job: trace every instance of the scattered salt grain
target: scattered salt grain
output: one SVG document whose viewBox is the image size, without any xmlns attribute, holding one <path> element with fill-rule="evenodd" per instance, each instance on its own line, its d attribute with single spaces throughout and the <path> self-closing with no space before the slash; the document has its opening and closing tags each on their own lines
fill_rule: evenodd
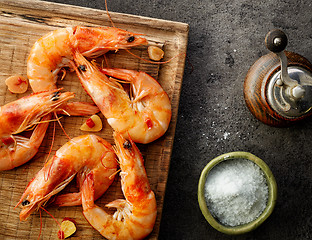
<svg viewBox="0 0 312 240">
<path fill-rule="evenodd" d="M 230 134 L 231 133 L 226 132 L 223 134 L 223 138 L 226 140 Z"/>
<path fill-rule="evenodd" d="M 207 177 L 205 185 L 205 197 L 208 208 L 212 215 L 220 222 L 225 225 L 232 226 L 236 226 L 248 223 L 254 220 L 262 213 L 266 206 L 268 198 L 268 188 L 265 177 L 260 167 L 251 161 L 246 159 L 230 159 L 222 162 L 212 168 Z"/>
</svg>

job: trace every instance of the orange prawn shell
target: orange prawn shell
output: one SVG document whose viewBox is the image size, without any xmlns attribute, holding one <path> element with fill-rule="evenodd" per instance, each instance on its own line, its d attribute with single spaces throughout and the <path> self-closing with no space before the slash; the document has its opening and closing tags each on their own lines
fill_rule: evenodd
<svg viewBox="0 0 312 240">
<path fill-rule="evenodd" d="M 151 189 L 149 183 L 144 166 L 142 155 L 139 150 L 135 145 L 133 141 L 129 137 L 129 143 L 119 132 L 114 132 L 115 147 L 115 151 L 119 159 L 121 171 L 121 184 L 125 199 L 118 199 L 107 204 L 106 207 L 118 209 L 112 216 L 98 206 L 94 204 L 93 194 L 94 196 L 93 182 L 94 182 L 92 174 L 88 174 L 82 186 L 83 205 L 83 213 L 88 222 L 105 237 L 108 239 L 117 239 L 121 240 L 134 239 L 142 239 L 149 235 L 152 231 L 156 220 L 157 212 L 157 207 L 155 195 Z"/>
<path fill-rule="evenodd" d="M 85 135 L 74 138 L 62 146 L 55 154 L 36 175 L 26 189 L 19 202 L 18 205 L 26 200 L 30 203 L 24 207 L 23 205 L 20 215 L 20 220 L 26 220 L 29 215 L 47 202 L 51 197 L 59 192 L 77 175 L 79 186 L 83 183 L 85 176 L 92 171 L 95 177 L 96 198 L 100 197 L 107 189 L 113 181 L 113 177 L 117 169 L 117 165 L 116 156 L 112 147 L 107 141 L 95 135 L 91 134 L 89 135 Z M 72 197 L 74 197 L 75 205 L 81 204 L 81 196 L 77 194 L 72 195 L 68 194 L 63 195 L 58 195 L 56 198 L 57 205 L 70 205 L 70 201 L 73 201 Z M 61 200 L 57 199 L 61 196 Z"/>
<path fill-rule="evenodd" d="M 68 92 L 61 93 L 56 89 L 49 91 L 41 92 L 29 95 L 19 99 L 0 107 L 0 171 L 5 170 L 9 170 L 19 166 L 27 162 L 36 154 L 46 132 L 51 113 L 54 111 L 61 110 L 65 103 L 70 99 L 74 97 L 74 93 Z M 32 128 L 34 128 L 32 133 L 27 137 L 19 134 Z M 15 144 L 7 144 L 5 139 L 11 139 Z"/>
<path fill-rule="evenodd" d="M 111 127 L 115 130 L 121 133 L 126 137 L 128 133 L 136 143 L 149 143 L 164 135 L 168 128 L 170 123 L 172 113 L 170 100 L 167 94 L 156 80 L 144 72 L 138 72 L 133 70 L 117 69 L 99 69 L 84 58 L 82 54 L 76 52 L 74 56 L 75 65 L 75 69 L 81 83 L 85 90 L 91 97 L 106 118 Z M 133 90 L 133 96 L 129 96 L 128 94 L 118 82 L 118 80 L 112 78 L 108 78 L 105 74 L 121 79 L 130 84 Z M 84 65 L 85 69 L 82 71 L 77 67 Z"/>
<path fill-rule="evenodd" d="M 37 92 L 57 88 L 56 83 L 58 79 L 58 74 L 62 68 L 71 66 L 70 63 L 73 59 L 74 52 L 78 50 L 86 57 L 95 57 L 103 54 L 110 50 L 115 50 L 128 48 L 146 43 L 146 39 L 141 37 L 136 37 L 132 42 L 126 41 L 131 36 L 135 36 L 136 34 L 117 28 L 103 27 L 93 27 L 73 26 L 75 27 L 60 28 L 46 34 L 35 42 L 30 52 L 27 62 L 27 74 L 31 88 L 35 92 Z"/>
<path fill-rule="evenodd" d="M 72 28 L 67 28 L 63 29 L 58 29 L 48 33 L 35 42 L 30 52 L 27 62 L 27 74 L 29 81 L 30 85 L 35 93 L 37 92 L 56 88 L 56 84 L 58 77 L 58 73 L 62 67 L 68 65 L 69 61 L 62 62 L 63 58 L 64 59 L 72 60 L 71 55 L 72 49 L 70 39 L 71 34 L 72 36 Z"/>
</svg>

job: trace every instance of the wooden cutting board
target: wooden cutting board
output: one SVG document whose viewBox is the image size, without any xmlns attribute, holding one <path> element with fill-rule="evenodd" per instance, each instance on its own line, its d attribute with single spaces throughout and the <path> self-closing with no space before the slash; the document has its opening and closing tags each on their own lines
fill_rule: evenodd
<svg viewBox="0 0 312 240">
<path fill-rule="evenodd" d="M 152 143 L 139 146 L 145 160 L 145 165 L 151 186 L 156 195 L 158 215 L 154 229 L 148 239 L 156 239 L 158 235 L 171 154 L 177 117 L 180 92 L 184 67 L 188 33 L 188 24 L 148 18 L 117 13 L 110 13 L 115 26 L 126 30 L 144 34 L 150 45 L 159 45 L 165 52 L 164 61 L 176 56 L 172 61 L 166 64 L 158 65 L 148 63 L 132 56 L 123 50 L 107 54 L 109 67 L 118 67 L 144 71 L 156 78 L 170 97 L 172 105 L 172 118 L 169 129 L 164 136 Z M 13 94 L 8 91 L 4 82 L 6 78 L 12 75 L 19 74 L 26 76 L 26 62 L 31 47 L 36 40 L 46 33 L 57 28 L 76 25 L 95 26 L 111 26 L 105 11 L 38 1 L 22 0 L 0 0 L 0 105 L 4 104 L 31 93 L 30 88 L 26 94 Z M 42 167 L 51 146 L 53 127 L 51 123 L 37 155 L 29 162 L 13 170 L 0 172 L 0 239 L 38 239 L 40 227 L 40 220 L 39 213 L 32 214 L 26 222 L 19 222 L 19 216 L 20 208 L 13 208 L 19 200 L 27 184 Z M 70 239 L 102 239 L 101 235 L 89 225 L 83 216 L 81 206 L 56 208 L 47 206 L 46 208 L 59 222 L 65 217 L 73 218 L 77 223 L 77 231 Z M 57 85 L 67 91 L 72 91 L 76 93 L 76 101 L 92 101 L 84 91 L 74 73 L 68 73 L 63 81 Z M 47 214 L 42 212 L 42 228 L 41 239 L 56 239 L 59 228 L 55 221 Z M 61 121 L 66 131 L 70 137 L 75 137 L 86 133 L 78 130 L 87 117 L 64 117 Z M 120 179 L 118 175 L 111 187 L 96 203 L 102 207 L 110 201 L 123 197 L 120 187 Z M 60 127 L 56 125 L 56 137 L 53 147 L 53 153 L 68 140 Z M 104 124 L 103 130 L 97 134 L 113 144 L 112 131 L 104 117 L 100 114 Z M 133 48 L 132 52 L 141 57 L 147 59 L 147 46 Z M 77 190 L 74 183 L 63 190 L 68 192 Z M 98 62 L 104 61 L 101 57 Z"/>
</svg>

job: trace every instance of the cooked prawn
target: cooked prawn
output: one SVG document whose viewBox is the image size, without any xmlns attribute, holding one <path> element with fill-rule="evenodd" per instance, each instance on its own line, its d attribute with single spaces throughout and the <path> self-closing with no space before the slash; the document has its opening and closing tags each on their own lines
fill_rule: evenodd
<svg viewBox="0 0 312 240">
<path fill-rule="evenodd" d="M 138 36 L 138 34 L 133 33 L 120 29 L 112 27 L 89 27 L 75 26 L 55 30 L 47 34 L 36 41 L 31 50 L 27 63 L 27 74 L 31 88 L 35 92 L 52 89 L 56 89 L 56 84 L 58 77 L 58 73 L 65 67 L 70 67 L 70 62 L 73 58 L 74 51 L 78 51 L 87 57 L 96 57 L 101 55 L 110 50 L 124 49 L 146 43 L 146 39 Z"/>
<path fill-rule="evenodd" d="M 76 72 L 85 90 L 91 97 L 106 118 L 111 127 L 125 136 L 129 135 L 136 143 L 149 143 L 161 137 L 168 129 L 171 117 L 171 105 L 169 97 L 157 81 L 149 75 L 143 72 L 138 72 L 133 70 L 117 69 L 101 69 L 101 71 L 94 65 L 88 61 L 77 51 L 74 56 L 74 61 L 76 64 Z M 116 79 L 112 78 L 108 78 L 105 74 L 121 79 L 124 82 L 130 84 L 130 96 Z"/>
<path fill-rule="evenodd" d="M 66 92 L 62 93 L 58 90 L 53 90 L 34 94 L 24 97 L 0 107 L 0 170 L 10 170 L 27 162 L 36 154 L 43 139 L 48 126 L 48 122 L 50 119 L 50 113 L 57 111 L 62 111 L 62 106 L 70 99 L 74 97 L 74 93 L 70 92 Z M 20 135 L 23 131 L 35 127 L 30 138 Z"/>
<path fill-rule="evenodd" d="M 108 214 L 101 208 L 94 204 L 94 178 L 92 174 L 88 174 L 82 186 L 82 199 L 83 213 L 88 222 L 107 239 L 116 239 L 120 240 L 137 239 L 142 239 L 151 233 L 155 223 L 157 212 L 157 207 L 154 193 L 151 189 L 149 183 L 144 166 L 144 161 L 139 150 L 131 139 L 127 140 L 119 133 L 115 132 L 114 137 L 116 146 L 115 151 L 119 159 L 121 171 L 121 183 L 122 189 L 125 199 L 119 199 L 105 205 L 110 208 L 117 208 L 117 211 L 112 215 Z"/>
<path fill-rule="evenodd" d="M 36 175 L 27 187 L 18 204 L 16 205 L 22 204 L 22 209 L 20 215 L 20 220 L 26 220 L 29 215 L 47 202 L 51 197 L 59 192 L 77 175 L 78 184 L 81 185 L 87 174 L 92 173 L 94 177 L 94 188 L 96 189 L 95 198 L 100 197 L 107 189 L 114 180 L 112 176 L 116 173 L 117 165 L 116 156 L 112 147 L 107 141 L 95 135 L 83 135 L 72 139 L 61 147 L 55 154 Z M 66 194 L 61 197 L 60 205 L 74 205 L 81 204 L 81 193 Z M 70 204 L 71 200 L 74 203 Z"/>
</svg>

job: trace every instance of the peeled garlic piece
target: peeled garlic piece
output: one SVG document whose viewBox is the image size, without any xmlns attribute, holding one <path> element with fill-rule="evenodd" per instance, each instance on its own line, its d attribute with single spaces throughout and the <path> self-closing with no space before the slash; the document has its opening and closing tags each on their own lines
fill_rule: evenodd
<svg viewBox="0 0 312 240">
<path fill-rule="evenodd" d="M 76 227 L 74 223 L 75 222 L 73 222 L 69 220 L 64 220 L 63 222 L 62 220 L 61 226 L 61 230 L 62 230 L 64 234 L 64 238 L 66 238 L 70 236 L 76 232 Z"/>
<path fill-rule="evenodd" d="M 20 75 L 13 75 L 15 76 L 11 76 L 5 80 L 5 82 L 10 92 L 15 93 L 24 93 L 27 91 L 28 87 L 28 79 Z"/>
<path fill-rule="evenodd" d="M 87 119 L 85 123 L 80 127 L 80 130 L 85 131 L 93 132 L 97 132 L 102 130 L 102 123 L 101 118 L 97 115 L 93 115 L 88 119 Z M 94 127 L 93 125 L 94 122 Z"/>
<path fill-rule="evenodd" d="M 158 61 L 163 58 L 164 54 L 164 52 L 161 48 L 154 46 L 149 46 L 148 49 L 148 54 L 150 59 L 156 61 Z"/>
</svg>

